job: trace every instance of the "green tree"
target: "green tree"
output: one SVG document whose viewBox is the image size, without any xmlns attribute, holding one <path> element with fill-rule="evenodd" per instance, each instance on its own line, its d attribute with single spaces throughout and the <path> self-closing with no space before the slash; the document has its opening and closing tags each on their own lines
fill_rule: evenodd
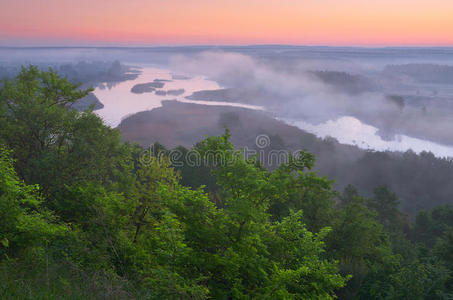
<svg viewBox="0 0 453 300">
<path fill-rule="evenodd" d="M 245 160 L 241 154 L 234 151 L 227 132 L 224 136 L 207 138 L 196 147 L 202 158 L 210 164 L 221 192 L 223 207 L 216 209 L 219 213 L 217 221 L 227 238 L 216 238 L 225 245 L 217 244 L 216 248 L 224 249 L 220 260 L 222 267 L 211 291 L 214 298 L 261 298 L 284 299 L 288 298 L 305 299 L 329 299 L 333 297 L 334 290 L 344 285 L 345 279 L 336 273 L 336 263 L 322 258 L 323 248 L 322 240 L 329 230 L 321 228 L 319 235 L 314 235 L 304 227 L 301 208 L 295 205 L 297 211 L 293 214 L 289 209 L 287 217 L 283 217 L 281 222 L 273 223 L 270 211 L 271 203 L 282 203 L 288 195 L 279 193 L 284 187 L 289 186 L 288 182 L 296 182 L 305 187 L 309 186 L 308 182 L 315 182 L 319 179 L 313 173 L 304 178 L 297 170 L 303 170 L 312 163 L 312 156 L 304 153 L 270 174 L 255 159 Z M 305 194 L 306 200 L 316 196 L 313 189 L 311 194 Z M 219 270 L 217 266 L 214 270 Z"/>
<path fill-rule="evenodd" d="M 30 65 L 29 69 L 23 68 L 16 78 L 11 81 L 5 80 L 0 91 L 0 139 L 12 150 L 16 161 L 15 165 L 18 175 L 28 184 L 39 184 L 42 191 L 46 196 L 47 205 L 55 210 L 62 208 L 59 202 L 67 186 L 95 182 L 105 185 L 110 184 L 114 181 L 126 181 L 123 177 L 130 173 L 129 148 L 121 142 L 121 138 L 119 132 L 104 125 L 101 119 L 90 111 L 81 113 L 69 107 L 92 90 L 79 90 L 78 86 L 61 77 L 51 69 L 47 72 L 41 71 L 36 67 Z"/>
<path fill-rule="evenodd" d="M 334 212 L 334 202 L 335 193 L 331 187 L 332 181 L 319 176 L 315 173 L 310 171 L 314 165 L 315 159 L 313 155 L 304 151 L 300 151 L 297 156 L 290 156 L 287 164 L 283 164 L 270 174 L 270 182 L 274 189 L 270 208 L 273 218 L 280 220 L 289 215 L 290 209 L 295 211 L 304 210 L 304 222 L 309 230 L 316 232 L 326 226 L 330 225 Z"/>
<path fill-rule="evenodd" d="M 333 257 L 339 260 L 340 264 L 340 269 L 343 274 L 352 274 L 352 278 L 345 289 L 340 294 L 347 299 L 355 297 L 361 293 L 363 296 L 379 298 L 376 294 L 381 292 L 380 277 L 385 277 L 387 273 L 392 272 L 399 260 L 392 253 L 390 241 L 382 225 L 377 222 L 375 218 L 376 214 L 366 207 L 365 199 L 356 197 L 342 210 L 338 211 L 338 215 L 334 220 L 333 226 L 333 231 L 328 240 L 328 253 Z M 367 287 L 371 282 L 377 286 Z"/>
<path fill-rule="evenodd" d="M 17 256 L 21 253 L 29 251 L 34 248 L 43 248 L 54 239 L 64 236 L 69 228 L 58 223 L 54 215 L 42 206 L 42 199 L 39 193 L 39 187 L 24 184 L 17 176 L 13 167 L 13 161 L 10 156 L 11 152 L 4 147 L 0 147 L 0 260 L 10 257 Z"/>
<path fill-rule="evenodd" d="M 398 207 L 399 205 L 399 201 L 397 195 L 389 190 L 386 186 L 378 186 L 373 191 L 373 197 L 368 200 L 367 204 L 369 208 L 377 212 L 377 220 L 386 227 L 389 231 L 393 232 L 402 231 L 407 224 L 407 221 L 405 215 L 401 213 Z"/>
</svg>

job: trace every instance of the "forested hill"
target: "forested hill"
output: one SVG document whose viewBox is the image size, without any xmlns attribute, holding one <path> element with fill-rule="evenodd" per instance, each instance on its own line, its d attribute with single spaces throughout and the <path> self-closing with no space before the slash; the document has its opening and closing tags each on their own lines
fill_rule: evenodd
<svg viewBox="0 0 453 300">
<path fill-rule="evenodd" d="M 291 152 L 304 149 L 316 155 L 316 169 L 322 175 L 335 180 L 334 187 L 340 191 L 349 184 L 356 186 L 361 193 L 370 197 L 374 188 L 378 185 L 386 185 L 399 196 L 402 210 L 413 217 L 422 209 L 431 209 L 438 205 L 452 203 L 453 187 L 453 162 L 449 159 L 436 158 L 432 153 L 425 152 L 418 155 L 411 151 L 402 152 L 382 152 L 362 150 L 355 146 L 344 145 L 331 138 L 321 139 L 312 134 L 278 120 L 266 113 L 237 107 L 199 105 L 172 101 L 163 101 L 163 107 L 148 111 L 138 113 L 125 119 L 119 126 L 125 141 L 137 142 L 145 148 L 157 142 L 168 148 L 180 146 L 190 148 L 207 135 L 221 135 L 227 127 L 232 135 L 231 141 L 237 148 L 248 147 L 249 149 L 262 150 L 266 152 L 283 150 Z M 256 138 L 261 135 L 269 136 L 269 145 L 262 149 L 256 146 Z M 269 168 L 276 167 L 276 161 L 269 162 L 263 161 Z"/>
<path fill-rule="evenodd" d="M 453 206 L 441 206 L 429 211 L 420 211 L 413 223 L 399 210 L 398 196 L 378 182 L 371 196 L 364 197 L 351 185 L 340 194 L 333 189 L 331 181 L 314 173 L 315 156 L 303 150 L 289 157 L 287 162 L 268 170 L 255 158 L 245 159 L 241 153 L 236 152 L 228 131 L 219 136 L 206 137 L 190 151 L 200 159 L 197 164 L 172 166 L 170 152 L 155 148 L 149 149 L 123 142 L 119 130 L 108 127 L 90 109 L 80 113 L 70 105 L 90 93 L 51 72 L 43 72 L 33 66 L 21 71 L 16 78 L 3 82 L 0 92 L 0 299 L 450 299 L 453 292 Z M 184 184 L 191 178 L 206 185 L 194 189 Z"/>
</svg>

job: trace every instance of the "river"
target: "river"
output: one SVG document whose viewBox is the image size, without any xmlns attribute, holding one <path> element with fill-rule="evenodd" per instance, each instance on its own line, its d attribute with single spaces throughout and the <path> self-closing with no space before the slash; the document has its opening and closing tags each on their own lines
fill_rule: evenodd
<svg viewBox="0 0 453 300">
<path fill-rule="evenodd" d="M 182 102 L 209 105 L 218 105 L 233 106 L 263 111 L 263 107 L 248 105 L 239 103 L 190 100 L 185 98 L 194 92 L 202 90 L 213 90 L 222 88 L 217 82 L 209 80 L 202 76 L 187 77 L 177 76 L 173 77 L 170 70 L 153 67 L 143 67 L 141 75 L 134 80 L 123 81 L 109 88 L 105 87 L 99 87 L 95 89 L 94 93 L 105 107 L 95 112 L 110 126 L 117 127 L 124 118 L 136 113 L 160 107 L 163 100 L 176 100 Z M 351 116 L 343 116 L 336 119 L 314 125 L 301 120 L 279 118 L 280 120 L 317 135 L 319 137 L 325 137 L 330 136 L 337 139 L 340 143 L 354 145 L 364 149 L 370 149 L 382 151 L 405 151 L 411 149 L 415 152 L 428 151 L 439 157 L 453 157 L 453 148 L 448 146 L 399 134 L 392 140 L 384 140 L 377 134 L 378 129 Z M 131 92 L 131 88 L 138 83 L 148 83 L 156 79 L 167 80 L 162 90 L 173 90 L 184 89 L 184 93 L 178 96 L 162 96 L 155 93 L 148 93 L 136 94 Z"/>
</svg>

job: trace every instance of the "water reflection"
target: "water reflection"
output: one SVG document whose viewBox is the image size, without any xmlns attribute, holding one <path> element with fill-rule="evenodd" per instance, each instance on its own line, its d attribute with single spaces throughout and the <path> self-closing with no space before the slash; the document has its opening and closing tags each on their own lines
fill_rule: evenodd
<svg viewBox="0 0 453 300">
<path fill-rule="evenodd" d="M 107 86 L 106 84 L 95 89 L 94 93 L 105 107 L 95 112 L 110 126 L 117 127 L 123 118 L 139 112 L 153 109 L 161 106 L 161 102 L 169 97 L 182 102 L 209 105 L 224 105 L 241 107 L 255 109 L 262 109 L 261 107 L 236 103 L 189 100 L 184 98 L 196 91 L 203 90 L 211 90 L 223 88 L 216 83 L 201 76 L 189 77 L 180 75 L 176 76 L 172 75 L 170 71 L 162 69 L 149 67 L 144 67 L 141 74 L 136 80 L 130 80 Z M 176 97 L 172 96 L 155 94 L 155 92 L 136 94 L 131 92 L 132 87 L 137 84 L 152 82 L 157 79 L 165 84 L 160 90 L 166 91 L 169 90 L 184 90 L 184 92 Z"/>
<path fill-rule="evenodd" d="M 361 122 L 356 118 L 349 116 L 344 116 L 334 120 L 330 120 L 324 123 L 315 125 L 303 121 L 291 119 L 285 119 L 284 121 L 323 138 L 329 136 L 333 137 L 341 143 L 345 144 L 356 145 L 363 149 L 370 149 L 382 151 L 390 150 L 391 151 L 406 151 L 410 149 L 417 153 L 424 151 L 430 151 L 435 155 L 439 157 L 453 157 L 453 148 L 447 146 L 432 142 L 403 135 L 396 135 L 393 140 L 384 140 L 378 134 L 378 128 Z"/>
</svg>

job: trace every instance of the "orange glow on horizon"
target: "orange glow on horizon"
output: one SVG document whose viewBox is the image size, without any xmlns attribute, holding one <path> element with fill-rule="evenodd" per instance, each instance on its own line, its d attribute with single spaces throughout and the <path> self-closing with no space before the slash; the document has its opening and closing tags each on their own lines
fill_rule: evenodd
<svg viewBox="0 0 453 300">
<path fill-rule="evenodd" d="M 307 0 L 219 0 L 215 1 L 197 0 L 168 0 L 164 1 L 144 0 L 123 1 L 119 0 L 76 1 L 64 0 L 16 0 L 12 1 L 0 0 L 0 42 L 33 40 L 44 44 L 73 42 L 84 44 L 108 43 L 142 45 L 169 44 L 277 44 L 344 45 L 453 45 L 453 2 L 448 0 L 401 0 L 397 1 L 383 0 L 377 3 L 370 3 L 359 0 L 325 0 L 321 1 Z"/>
</svg>

